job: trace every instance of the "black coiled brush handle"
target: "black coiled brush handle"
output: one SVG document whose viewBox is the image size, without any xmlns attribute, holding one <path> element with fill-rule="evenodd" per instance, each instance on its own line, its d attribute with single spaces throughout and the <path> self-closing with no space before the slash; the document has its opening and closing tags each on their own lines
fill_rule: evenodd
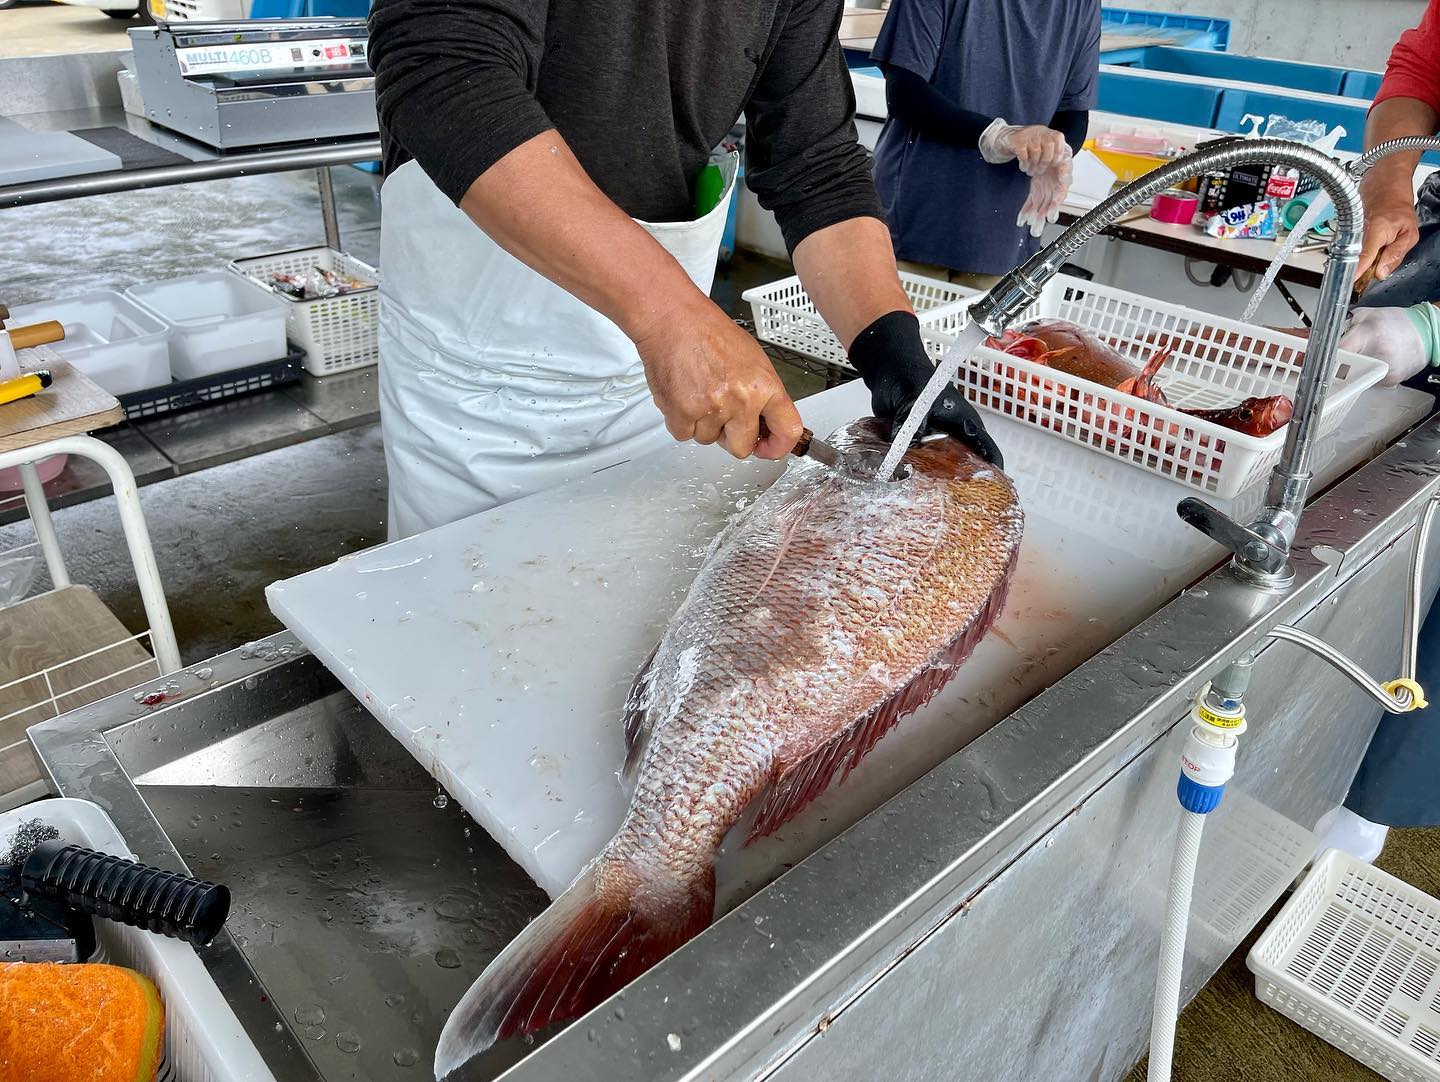
<svg viewBox="0 0 1440 1082">
<path fill-rule="evenodd" d="M 220 930 L 228 914 L 230 895 L 225 887 L 61 841 L 43 841 L 24 862 L 21 883 L 26 894 L 50 898 L 77 910 L 200 945 L 208 944 Z"/>
</svg>

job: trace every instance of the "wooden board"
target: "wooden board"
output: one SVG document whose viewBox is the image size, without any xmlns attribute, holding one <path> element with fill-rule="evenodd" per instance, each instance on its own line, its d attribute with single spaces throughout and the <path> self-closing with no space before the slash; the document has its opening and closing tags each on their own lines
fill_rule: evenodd
<svg viewBox="0 0 1440 1082">
<path fill-rule="evenodd" d="M 153 659 L 88 586 L 71 586 L 0 609 L 0 797 L 42 777 L 24 736 L 27 727 L 124 690 L 157 674 Z M 53 666 L 64 666 L 50 674 L 50 686 L 57 694 L 59 710 L 50 702 L 51 694 L 44 679 L 33 674 Z M 108 647 L 93 657 L 71 660 Z"/>
<path fill-rule="evenodd" d="M 0 452 L 24 448 L 64 436 L 82 434 L 118 423 L 123 419 L 123 409 L 117 399 L 63 361 L 53 359 L 39 360 L 30 349 L 20 353 L 22 371 L 32 371 L 43 368 L 51 372 L 54 381 L 51 387 L 30 398 L 0 405 Z"/>
</svg>

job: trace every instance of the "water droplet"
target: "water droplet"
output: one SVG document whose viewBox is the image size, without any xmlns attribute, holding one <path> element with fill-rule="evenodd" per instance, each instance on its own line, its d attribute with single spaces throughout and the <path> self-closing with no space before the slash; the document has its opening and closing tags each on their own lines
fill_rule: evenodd
<svg viewBox="0 0 1440 1082">
<path fill-rule="evenodd" d="M 455 950 L 448 948 L 443 948 L 435 953 L 434 958 L 436 964 L 442 968 L 451 969 L 459 968 L 461 964 L 461 959 L 459 955 Z"/>
<path fill-rule="evenodd" d="M 298 1025 L 305 1026 L 318 1026 L 326 1020 L 326 1012 L 319 1004 L 305 1004 L 294 1009 L 293 1016 Z"/>
<path fill-rule="evenodd" d="M 316 1025 L 316 1026 L 305 1027 L 302 1031 L 303 1035 L 308 1039 L 314 1041 L 322 1040 L 326 1037 L 327 1033 L 323 1026 Z"/>
<path fill-rule="evenodd" d="M 432 806 L 438 810 L 442 810 L 449 806 L 449 796 L 442 791 L 437 790 L 436 794 L 432 801 Z"/>
<path fill-rule="evenodd" d="M 618 1006 L 613 1010 L 614 1017 L 618 1020 L 623 1020 L 625 1017 L 625 1012 L 623 1007 Z"/>
<path fill-rule="evenodd" d="M 355 1032 L 346 1030 L 337 1034 L 335 1038 L 335 1044 L 340 1051 L 352 1054 L 358 1052 L 362 1045 L 361 1038 Z"/>
<path fill-rule="evenodd" d="M 412 1048 L 402 1048 L 394 1052 L 392 1057 L 393 1062 L 398 1066 L 404 1068 L 411 1067 L 418 1063 L 420 1056 L 418 1051 Z"/>
<path fill-rule="evenodd" d="M 386 1006 L 392 1009 L 397 1009 L 405 1004 L 407 998 L 401 993 L 391 993 L 385 997 L 385 1002 Z"/>
</svg>

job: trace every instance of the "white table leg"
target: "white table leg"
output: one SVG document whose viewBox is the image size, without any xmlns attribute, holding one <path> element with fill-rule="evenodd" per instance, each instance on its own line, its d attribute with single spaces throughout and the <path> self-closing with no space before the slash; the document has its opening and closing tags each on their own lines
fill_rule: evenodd
<svg viewBox="0 0 1440 1082">
<path fill-rule="evenodd" d="M 61 589 L 70 585 L 70 580 L 36 466 L 33 461 L 20 464 L 17 467 L 23 483 L 25 503 L 54 588 Z"/>
<path fill-rule="evenodd" d="M 109 445 L 93 437 L 80 435 L 63 437 L 17 451 L 0 453 L 0 468 L 17 464 L 24 471 L 24 462 L 63 453 L 91 459 L 104 469 L 113 487 L 122 526 L 130 553 L 149 626 L 151 643 L 162 673 L 174 671 L 181 667 L 179 651 L 133 474 L 123 457 Z M 39 497 L 40 515 L 30 506 L 39 533 L 42 519 L 50 532 L 51 544 L 58 557 L 58 548 L 43 495 L 38 493 L 38 477 L 31 468 Z M 27 505 L 31 505 L 29 477 L 25 477 Z"/>
</svg>

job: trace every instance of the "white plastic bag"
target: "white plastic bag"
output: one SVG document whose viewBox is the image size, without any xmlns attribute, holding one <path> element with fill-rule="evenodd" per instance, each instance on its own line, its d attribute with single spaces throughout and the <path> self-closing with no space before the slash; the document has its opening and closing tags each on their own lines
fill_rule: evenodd
<svg viewBox="0 0 1440 1082">
<path fill-rule="evenodd" d="M 0 607 L 11 605 L 23 599 L 28 593 L 36 578 L 40 562 L 39 556 L 33 552 L 18 551 L 9 553 L 0 553 Z"/>
</svg>

